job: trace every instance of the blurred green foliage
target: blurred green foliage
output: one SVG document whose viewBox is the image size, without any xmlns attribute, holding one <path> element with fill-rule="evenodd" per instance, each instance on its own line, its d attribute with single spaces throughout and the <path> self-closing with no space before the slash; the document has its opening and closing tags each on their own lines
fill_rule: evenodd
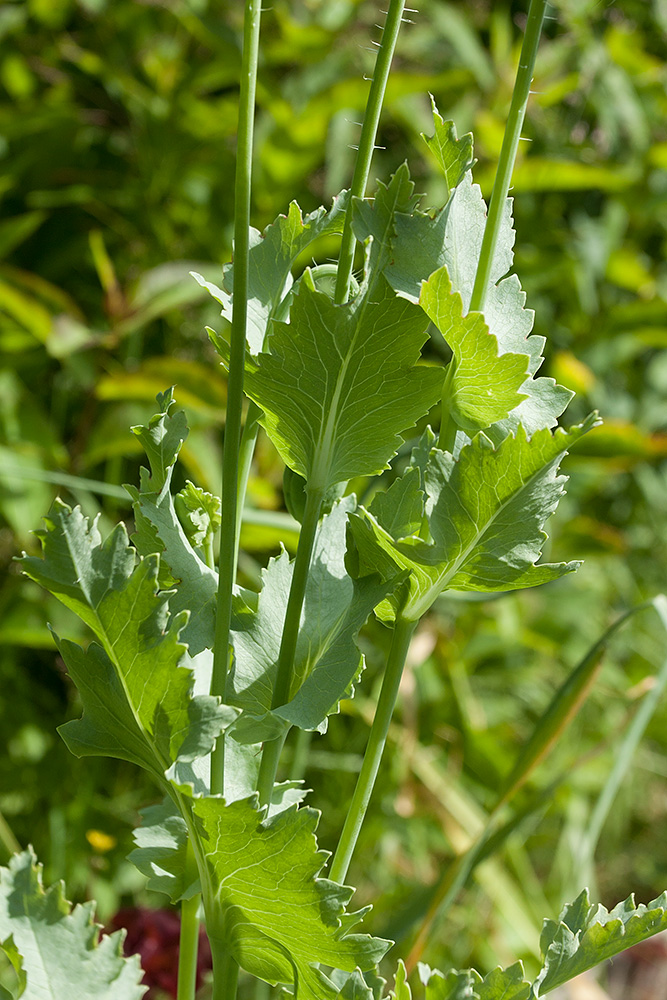
<svg viewBox="0 0 667 1000">
<path fill-rule="evenodd" d="M 193 268 L 215 281 L 230 255 L 241 5 L 223 0 L 22 0 L 0 4 L 0 727 L 0 809 L 22 845 L 31 840 L 49 864 L 48 880 L 64 876 L 75 892 L 98 895 L 103 918 L 142 884 L 124 860 L 139 807 L 154 794 L 121 764 L 71 759 L 53 730 L 79 710 L 46 628 L 47 619 L 68 636 L 76 624 L 17 573 L 11 559 L 27 546 L 56 492 L 101 518 L 103 528 L 131 511 L 118 485 L 138 478 L 138 446 L 128 427 L 151 415 L 155 394 L 172 384 L 192 426 L 180 474 L 217 493 L 226 384 L 203 332 L 218 311 L 187 273 Z M 547 344 L 549 373 L 579 391 L 569 417 L 598 406 L 605 420 L 568 461 L 572 489 L 551 530 L 556 558 L 585 557 L 583 570 L 547 589 L 473 604 L 444 599 L 416 636 L 389 753 L 352 873 L 360 903 L 374 901 L 373 930 L 407 940 L 444 865 L 474 834 L 516 750 L 567 671 L 621 610 L 667 587 L 667 8 L 666 0 L 557 0 L 547 24 L 515 176 L 516 268 Z M 524 795 L 566 777 L 515 834 L 501 856 L 484 864 L 425 957 L 431 964 L 486 967 L 535 954 L 541 919 L 580 889 L 577 846 L 620 739 L 664 653 L 664 637 L 648 614 L 616 637 L 593 695 Z M 309 211 L 349 182 L 379 11 L 367 0 L 275 0 L 265 16 L 259 86 L 253 222 L 261 229 L 294 198 Z M 427 204 L 440 204 L 444 185 L 418 134 L 430 130 L 430 90 L 443 115 L 476 135 L 477 179 L 488 195 L 512 88 L 526 3 L 424 0 L 403 32 L 388 92 L 374 174 L 386 178 L 406 157 Z M 648 900 L 664 889 L 667 849 L 656 833 L 667 817 L 667 707 L 657 712 L 599 846 L 597 878 L 606 904 L 636 890 Z M 333 847 L 360 761 L 387 643 L 384 628 L 367 628 L 365 693 L 311 747 L 305 777 L 315 788 L 324 846 Z M 248 494 L 258 513 L 282 510 L 282 470 L 267 441 L 261 438 Z M 250 584 L 281 535 L 269 517 L 244 527 L 243 573 Z M 316 256 L 323 262 L 334 248 L 323 243 Z M 479 913 L 473 937 L 468 913 Z"/>
</svg>

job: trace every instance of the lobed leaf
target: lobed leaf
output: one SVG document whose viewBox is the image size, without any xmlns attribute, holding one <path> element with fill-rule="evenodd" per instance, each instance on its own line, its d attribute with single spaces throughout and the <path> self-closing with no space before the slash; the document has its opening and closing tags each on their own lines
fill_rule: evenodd
<svg viewBox="0 0 667 1000">
<path fill-rule="evenodd" d="M 147 990 L 140 983 L 142 975 L 138 957 L 123 958 L 123 931 L 100 937 L 100 927 L 93 922 L 93 903 L 87 903 L 74 907 L 64 898 L 62 882 L 47 890 L 43 889 L 41 868 L 30 850 L 12 857 L 7 868 L 0 868 L 0 940 L 4 941 L 3 949 L 7 953 L 7 938 L 11 935 L 12 943 L 10 959 L 16 969 L 19 955 L 22 962 L 17 968 L 20 978 L 18 995 L 27 1000 L 70 1000 L 74 997 L 84 997 L 88 1000 L 140 1000 Z M 25 990 L 20 988 L 25 976 Z"/>
<path fill-rule="evenodd" d="M 345 908 L 354 890 L 318 877 L 328 855 L 318 850 L 314 836 L 319 814 L 312 809 L 291 807 L 264 821 L 250 798 L 227 805 L 221 798 L 194 798 L 191 806 L 199 824 L 207 862 L 220 911 L 219 921 L 207 927 L 213 946 L 229 950 L 244 969 L 271 983 L 293 984 L 300 1000 L 334 1000 L 338 991 L 318 968 L 319 964 L 351 972 L 372 969 L 387 950 L 390 942 L 350 932 L 364 913 L 346 913 Z"/>
<path fill-rule="evenodd" d="M 187 849 L 189 836 L 186 822 L 170 798 L 165 798 L 162 803 L 144 808 L 140 812 L 142 823 L 134 832 L 135 849 L 127 857 L 147 879 L 147 888 L 166 894 L 174 904 L 201 891 L 199 874 Z M 225 799 L 227 803 L 251 796 L 255 792 L 261 751 L 261 745 L 238 745 L 229 733 L 225 737 Z M 168 777 L 178 785 L 189 784 L 194 795 L 205 796 L 210 792 L 210 758 L 184 764 L 180 762 L 168 772 Z M 267 815 L 271 816 L 302 802 L 306 792 L 301 781 L 287 781 L 274 785 Z"/>
<path fill-rule="evenodd" d="M 188 540 L 195 549 L 201 547 L 220 528 L 221 520 L 221 502 L 220 498 L 187 481 L 185 487 L 176 495 L 175 506 Z"/>
<path fill-rule="evenodd" d="M 331 209 L 319 208 L 304 218 L 296 201 L 290 204 L 287 215 L 281 215 L 262 233 L 251 227 L 249 251 L 247 341 L 250 354 L 258 354 L 262 349 L 271 320 L 287 303 L 292 283 L 291 270 L 297 259 L 314 240 L 322 236 L 342 233 L 349 192 L 343 191 L 333 201 Z M 207 281 L 199 273 L 191 272 L 193 277 L 223 306 L 222 317 L 230 324 L 232 315 L 233 264 L 223 268 L 223 289 Z"/>
<path fill-rule="evenodd" d="M 295 657 L 292 686 L 289 703 L 270 712 L 282 630 L 293 569 L 286 551 L 271 561 L 262 574 L 263 586 L 254 608 L 237 599 L 232 629 L 234 652 L 230 702 L 246 712 L 233 729 L 237 738 L 256 742 L 274 731 L 281 732 L 289 725 L 325 731 L 327 715 L 337 710 L 341 697 L 351 697 L 352 686 L 363 666 L 363 659 L 355 641 L 357 633 L 379 601 L 386 596 L 392 584 L 383 583 L 376 575 L 355 582 L 347 575 L 345 567 L 345 534 L 348 514 L 357 506 L 354 496 L 337 502 L 321 522 L 315 542 L 306 591 Z"/>
<path fill-rule="evenodd" d="M 460 294 L 464 312 L 468 310 L 476 273 L 486 219 L 486 208 L 479 186 L 472 183 L 471 173 L 466 172 L 445 207 L 434 215 L 414 211 L 410 214 L 397 214 L 395 218 L 396 238 L 390 262 L 384 271 L 387 281 L 398 294 L 413 302 L 419 302 L 422 282 L 443 267 L 447 268 L 453 289 Z M 515 233 L 512 226 L 511 199 L 507 200 L 485 300 L 484 318 L 490 333 L 497 339 L 500 356 L 506 353 L 529 355 L 528 376 L 520 388 L 526 398 L 490 434 L 496 443 L 522 423 L 529 434 L 546 427 L 554 427 L 573 394 L 550 378 L 534 376 L 543 362 L 544 337 L 531 335 L 533 312 L 525 309 L 525 295 L 515 275 L 506 276 L 512 265 Z"/>
<path fill-rule="evenodd" d="M 42 536 L 43 558 L 23 557 L 23 570 L 81 616 L 99 639 L 84 650 L 74 643 L 56 638 L 61 654 L 82 697 L 84 716 L 59 728 L 64 740 L 75 755 L 110 755 L 139 763 L 161 779 L 165 770 L 177 759 L 190 760 L 207 753 L 236 712 L 204 694 L 192 698 L 193 672 L 180 665 L 186 649 L 180 638 L 188 614 L 169 615 L 168 593 L 158 591 L 158 555 L 149 555 L 135 564 L 136 554 L 121 523 L 103 543 L 95 524 L 91 526 L 77 507 L 73 510 L 56 499 Z"/>
<path fill-rule="evenodd" d="M 497 339 L 490 333 L 481 313 L 469 313 L 464 316 L 461 295 L 453 291 L 447 269 L 443 267 L 434 273 L 422 284 L 419 302 L 431 321 L 437 326 L 453 352 L 453 375 L 446 380 L 448 388 L 444 402 L 459 427 L 471 435 L 507 417 L 528 396 L 519 390 L 526 380 L 529 357 L 525 354 L 499 353 Z"/>
<path fill-rule="evenodd" d="M 347 562 L 355 577 L 377 571 L 387 579 L 399 569 L 410 573 L 406 592 L 401 595 L 404 617 L 414 620 L 424 614 L 444 589 L 488 592 L 519 589 L 550 581 L 577 568 L 578 563 L 535 564 L 547 536 L 542 527 L 562 496 L 565 477 L 555 475 L 565 451 L 598 421 L 594 413 L 583 424 L 553 433 L 546 428 L 529 438 L 521 426 L 494 449 L 488 438 L 481 433 L 462 449 L 458 458 L 436 448 L 431 451 L 424 475 L 425 500 L 420 531 L 403 537 L 392 535 L 387 525 L 391 498 L 350 515 L 351 548 Z M 415 507 L 422 487 L 414 465 L 406 471 L 404 484 L 392 488 L 395 506 L 405 506 L 408 501 Z M 379 611 L 384 617 L 392 617 L 392 610 L 385 604 Z"/>
<path fill-rule="evenodd" d="M 352 203 L 353 217 L 352 226 L 356 237 L 363 243 L 370 241 L 370 246 L 367 257 L 367 266 L 371 286 L 390 263 L 396 236 L 395 220 L 397 213 L 411 214 L 415 209 L 419 198 L 414 195 L 414 185 L 410 178 L 408 166 L 404 162 L 391 178 L 388 186 L 379 181 L 372 202 L 366 199 L 354 198 Z"/>
<path fill-rule="evenodd" d="M 471 170 L 475 162 L 473 154 L 473 133 L 467 133 L 458 140 L 456 129 L 453 121 L 444 121 L 439 113 L 434 99 L 431 94 L 431 101 L 434 124 L 434 135 L 430 137 L 420 133 L 426 144 L 435 157 L 445 177 L 449 195 L 460 183 L 467 171 Z"/>
<path fill-rule="evenodd" d="M 174 402 L 172 389 L 158 396 L 159 412 L 152 417 L 147 425 L 131 428 L 145 449 L 150 463 L 150 473 L 142 467 L 139 489 L 131 485 L 124 486 L 133 501 L 136 531 L 132 538 L 140 555 L 160 554 L 161 582 L 163 586 L 177 585 L 169 606 L 174 614 L 188 609 L 190 613 L 183 627 L 183 638 L 193 656 L 213 646 L 215 630 L 215 612 L 217 589 L 217 573 L 207 565 L 191 543 L 179 519 L 170 489 L 173 472 L 182 444 L 189 433 L 183 411 L 171 412 Z"/>
<path fill-rule="evenodd" d="M 247 392 L 264 412 L 262 422 L 285 463 L 307 480 L 311 489 L 322 491 L 357 476 L 376 474 L 383 470 L 400 445 L 400 433 L 413 425 L 441 396 L 443 370 L 415 365 L 426 337 L 423 313 L 410 303 L 392 296 L 373 303 L 362 293 L 346 305 L 337 305 L 324 293 L 316 290 L 311 280 L 302 280 L 292 305 L 290 324 L 275 323 L 271 338 L 271 353 L 260 354 L 245 375 Z"/>
<path fill-rule="evenodd" d="M 545 920 L 540 943 L 543 956 L 543 967 L 534 983 L 534 997 L 542 996 L 603 961 L 667 928 L 667 892 L 648 904 L 636 905 L 632 895 L 609 911 L 603 905 L 590 903 L 587 889 L 583 891 L 574 902 L 565 906 L 558 921 Z"/>
</svg>

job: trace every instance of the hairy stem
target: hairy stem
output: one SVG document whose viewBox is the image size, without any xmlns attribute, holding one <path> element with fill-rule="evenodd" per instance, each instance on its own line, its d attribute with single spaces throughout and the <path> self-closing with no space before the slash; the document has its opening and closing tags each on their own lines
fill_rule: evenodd
<svg viewBox="0 0 667 1000">
<path fill-rule="evenodd" d="M 470 311 L 483 311 L 504 210 L 524 119 L 545 12 L 548 0 L 531 0 L 518 69 L 491 198 L 470 305 Z"/>
<path fill-rule="evenodd" d="M 246 344 L 250 206 L 255 96 L 258 58 L 261 0 L 246 0 L 244 23 L 235 189 L 233 305 L 226 419 L 223 460 L 222 511 L 215 643 L 211 693 L 224 698 L 230 659 L 229 638 L 233 588 L 236 574 L 239 453 L 243 398 L 243 381 Z M 224 786 L 224 741 L 219 740 L 212 756 L 211 771 L 211 792 L 222 793 Z"/>
<path fill-rule="evenodd" d="M 294 661 L 301 617 L 311 560 L 322 504 L 323 495 L 321 490 L 307 490 L 304 514 L 294 566 L 281 640 L 271 707 L 276 708 L 286 703 L 290 697 L 293 675 Z M 258 787 L 261 803 L 265 805 L 269 801 L 285 736 L 264 744 Z"/>
<path fill-rule="evenodd" d="M 332 862 L 329 878 L 341 884 L 345 879 L 372 793 L 383 753 L 410 642 L 417 623 L 405 619 L 399 615 L 396 620 L 391 646 L 381 690 L 361 770 L 340 838 Z"/>
<path fill-rule="evenodd" d="M 177 991 L 177 1000 L 194 1000 L 196 989 L 198 947 L 199 941 L 199 912 L 200 895 L 196 894 L 192 899 L 181 901 L 181 918 Z M 195 862 L 192 847 L 188 844 L 187 851 L 188 857 L 186 864 L 191 860 L 193 866 Z"/>
<path fill-rule="evenodd" d="M 352 228 L 352 200 L 354 196 L 363 198 L 366 190 L 384 96 L 405 5 L 405 0 L 390 0 L 366 107 L 350 193 L 350 202 L 346 215 L 341 245 L 334 298 L 337 303 L 345 303 L 348 298 L 354 258 L 355 240 Z"/>
</svg>

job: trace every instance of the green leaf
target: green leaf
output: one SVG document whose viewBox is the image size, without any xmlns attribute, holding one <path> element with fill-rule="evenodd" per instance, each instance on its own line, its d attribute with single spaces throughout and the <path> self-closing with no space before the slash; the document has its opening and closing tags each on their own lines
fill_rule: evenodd
<svg viewBox="0 0 667 1000">
<path fill-rule="evenodd" d="M 525 980 L 523 966 L 518 962 L 505 969 L 497 968 L 491 971 L 484 979 L 473 969 L 460 972 L 452 971 L 445 975 L 420 963 L 419 968 L 421 980 L 426 987 L 426 1000 L 462 1000 L 467 997 L 476 1000 L 528 1000 L 531 995 L 531 985 Z M 405 1000 L 409 1000 L 408 993 Z"/>
<path fill-rule="evenodd" d="M 635 905 L 634 897 L 630 896 L 609 911 L 600 904 L 590 903 L 587 889 L 583 891 L 574 902 L 565 906 L 558 921 L 545 920 L 540 942 L 543 958 L 543 967 L 534 983 L 534 996 L 542 996 L 591 968 L 667 928 L 667 892 L 648 904 Z"/>
<path fill-rule="evenodd" d="M 355 971 L 352 975 L 348 977 L 336 995 L 336 1000 L 373 1000 L 373 992 L 366 984 L 363 977 L 359 971 Z"/>
<path fill-rule="evenodd" d="M 407 979 L 407 973 L 403 961 L 399 959 L 398 967 L 395 979 L 394 991 L 392 991 L 391 996 L 392 1000 L 412 1000 L 412 994 Z"/>
<path fill-rule="evenodd" d="M 415 210 L 418 197 L 414 197 L 414 185 L 410 178 L 408 166 L 404 162 L 391 179 L 388 186 L 378 181 L 375 195 L 372 201 L 358 198 L 353 198 L 353 230 L 357 239 L 364 243 L 371 239 L 367 262 L 367 268 L 371 275 L 371 285 L 377 275 L 383 271 L 390 262 L 396 234 L 395 217 L 397 213 L 411 213 Z"/>
<path fill-rule="evenodd" d="M 357 476 L 376 474 L 383 470 L 401 443 L 400 433 L 413 425 L 440 397 L 443 377 L 441 368 L 414 367 L 426 336 L 423 312 L 406 301 L 390 296 L 375 304 L 362 293 L 350 303 L 336 306 L 326 294 L 315 289 L 311 281 L 302 280 L 293 302 L 290 324 L 275 323 L 271 337 L 271 354 L 260 354 L 246 375 L 247 392 L 264 411 L 263 424 L 286 464 L 308 480 L 310 490 L 323 490 Z"/>
<path fill-rule="evenodd" d="M 373 512 L 361 509 L 350 515 L 350 531 L 354 545 L 347 562 L 355 576 L 377 571 L 387 578 L 398 569 L 410 572 L 402 615 L 414 621 L 423 615 L 444 589 L 490 592 L 519 589 L 550 581 L 577 568 L 579 563 L 535 564 L 547 536 L 541 529 L 562 495 L 565 477 L 555 475 L 565 451 L 598 421 L 594 413 L 583 424 L 553 433 L 546 429 L 528 438 L 521 425 L 515 436 L 509 435 L 496 449 L 481 432 L 455 458 L 450 454 L 433 448 L 425 472 L 426 497 L 421 531 L 402 538 L 394 538 Z M 413 470 L 407 469 L 414 495 L 420 486 Z M 379 614 L 391 618 L 390 608 L 383 606 Z"/>
<path fill-rule="evenodd" d="M 467 171 L 473 167 L 475 161 L 473 154 L 473 136 L 470 132 L 458 139 L 455 126 L 452 121 L 445 122 L 440 115 L 432 95 L 431 100 L 435 131 L 432 137 L 420 134 L 435 157 L 445 176 L 449 194 L 456 188 Z"/>
<path fill-rule="evenodd" d="M 131 538 L 141 556 L 160 552 L 161 586 L 177 586 L 170 603 L 172 612 L 191 611 L 182 635 L 192 656 L 213 645 L 215 632 L 215 611 L 217 591 L 217 573 L 209 567 L 193 547 L 178 517 L 170 488 L 173 471 L 182 444 L 188 433 L 185 415 L 182 411 L 170 414 L 174 402 L 172 390 L 158 396 L 160 411 L 151 418 L 146 426 L 138 426 L 131 428 L 144 447 L 151 465 L 150 473 L 142 467 L 139 490 L 129 484 L 124 487 L 133 500 L 136 532 Z"/>
<path fill-rule="evenodd" d="M 219 735 L 236 713 L 207 696 L 192 697 L 193 672 L 179 665 L 186 650 L 180 638 L 187 614 L 169 615 L 168 600 L 172 594 L 158 591 L 158 555 L 147 556 L 134 566 L 136 556 L 120 523 L 103 543 L 95 525 L 90 526 L 78 507 L 74 511 L 57 499 L 48 518 L 46 532 L 42 532 L 43 558 L 23 558 L 24 572 L 74 610 L 92 628 L 101 644 L 93 643 L 85 650 L 70 641 L 55 639 L 73 679 L 79 689 L 84 707 L 84 718 L 65 724 L 59 731 L 75 755 L 110 755 L 139 763 L 162 779 L 163 773 L 176 759 L 190 760 L 208 753 Z"/>
<path fill-rule="evenodd" d="M 278 311 L 284 309 L 292 284 L 291 270 L 297 259 L 314 240 L 322 236 L 342 233 L 349 192 L 344 191 L 334 198 L 330 211 L 321 207 L 303 218 L 297 202 L 291 202 L 286 216 L 281 215 L 261 233 L 251 227 L 250 236 L 247 344 L 251 354 L 258 354 L 263 348 L 266 334 L 271 320 Z M 231 264 L 224 268 L 222 289 L 207 281 L 199 274 L 192 272 L 193 277 L 223 306 L 222 317 L 231 324 L 232 308 L 233 268 Z"/>
<path fill-rule="evenodd" d="M 345 567 L 345 537 L 348 514 L 356 507 L 355 497 L 348 497 L 334 504 L 331 512 L 322 519 L 314 546 L 295 657 L 292 689 L 288 703 L 270 713 L 280 732 L 288 724 L 325 731 L 327 716 L 337 710 L 340 699 L 351 694 L 353 684 L 363 666 L 363 659 L 355 641 L 357 633 L 379 601 L 386 595 L 390 587 L 376 576 L 353 582 L 347 574 Z M 246 730 L 251 743 L 260 739 L 256 719 L 269 716 L 282 630 L 293 569 L 287 553 L 283 551 L 262 573 L 263 585 L 255 607 L 237 599 L 232 631 L 235 657 L 231 678 L 231 703 L 243 709 L 251 718 L 246 728 L 242 725 L 244 717 L 233 727 L 236 739 Z"/>
<path fill-rule="evenodd" d="M 100 927 L 93 922 L 93 903 L 87 903 L 74 907 L 64 898 L 62 882 L 45 891 L 42 884 L 41 868 L 30 850 L 13 857 L 8 868 L 0 868 L 0 941 L 11 935 L 15 946 L 23 960 L 23 969 L 27 978 L 27 986 L 22 995 L 25 1000 L 39 1000 L 46 997 L 56 1000 L 71 1000 L 74 996 L 90 1000 L 140 1000 L 147 988 L 140 985 L 142 973 L 137 956 L 124 958 L 122 952 L 123 932 L 117 932 L 100 938 Z"/>
<path fill-rule="evenodd" d="M 426 987 L 426 1000 L 478 1000 L 475 988 L 477 984 L 481 983 L 481 978 L 475 970 L 456 971 L 452 970 L 445 975 L 438 970 L 432 970 L 427 966 L 420 963 L 419 969 L 421 978 Z"/>
<path fill-rule="evenodd" d="M 397 237 L 392 250 L 392 260 L 383 273 L 393 289 L 412 302 L 419 301 L 421 283 L 442 267 L 446 267 L 454 290 L 460 294 L 464 312 L 468 311 L 486 220 L 486 208 L 479 186 L 472 183 L 471 174 L 466 172 L 444 209 L 432 216 L 424 213 L 397 214 L 395 218 Z M 512 225 L 512 201 L 507 200 L 485 302 L 484 319 L 492 335 L 497 338 L 499 353 L 527 354 L 530 359 L 528 369 L 529 377 L 521 387 L 522 394 L 527 396 L 490 435 L 497 442 L 521 422 L 530 435 L 536 430 L 554 426 L 573 394 L 549 378 L 534 378 L 543 361 L 544 338 L 532 335 L 533 313 L 525 308 L 525 295 L 515 275 L 506 276 L 512 266 L 515 234 Z"/>
<path fill-rule="evenodd" d="M 319 814 L 312 809 L 292 807 L 265 821 L 249 799 L 227 805 L 220 798 L 193 799 L 192 807 L 200 827 L 204 848 L 220 909 L 219 919 L 207 927 L 213 946 L 229 950 L 244 969 L 272 983 L 294 984 L 300 1000 L 334 1000 L 337 990 L 318 968 L 318 964 L 352 972 L 358 967 L 363 971 L 373 968 L 388 948 L 389 942 L 350 932 L 364 914 L 344 911 L 354 890 L 318 877 L 328 855 L 316 848 L 315 832 Z"/>
<path fill-rule="evenodd" d="M 199 872 L 192 866 L 190 853 L 187 849 L 189 837 L 186 823 L 170 798 L 165 798 L 162 803 L 144 808 L 140 812 L 142 823 L 134 832 L 135 848 L 127 858 L 148 878 L 147 888 L 166 894 L 174 904 L 201 891 Z M 261 749 L 260 745 L 239 746 L 230 735 L 225 735 L 225 801 L 229 803 L 252 795 L 256 788 Z M 210 758 L 200 759 L 188 764 L 178 763 L 167 775 L 177 784 L 191 783 L 194 795 L 207 795 L 210 789 Z M 274 785 L 267 816 L 272 816 L 301 802 L 306 794 L 301 781 L 287 781 Z"/>
<path fill-rule="evenodd" d="M 0 983 L 0 1000 L 17 1000 L 24 995 L 27 984 L 27 977 L 23 964 L 23 960 L 16 946 L 12 934 L 4 941 L 0 941 L 0 952 L 13 972 L 14 980 L 11 986 L 7 986 Z"/>
<path fill-rule="evenodd" d="M 187 481 L 185 487 L 176 495 L 175 505 L 179 518 L 190 544 L 196 548 L 201 548 L 212 535 L 220 528 L 221 520 L 221 502 L 220 498 Z"/>
<path fill-rule="evenodd" d="M 527 395 L 518 391 L 526 380 L 529 358 L 526 354 L 498 353 L 498 341 L 490 333 L 481 313 L 469 313 L 464 317 L 461 295 L 453 291 L 447 269 L 443 267 L 431 275 L 421 288 L 420 304 L 430 319 L 440 330 L 453 352 L 453 374 L 447 382 L 448 390 L 445 402 L 458 426 L 471 435 L 506 417 Z"/>
</svg>

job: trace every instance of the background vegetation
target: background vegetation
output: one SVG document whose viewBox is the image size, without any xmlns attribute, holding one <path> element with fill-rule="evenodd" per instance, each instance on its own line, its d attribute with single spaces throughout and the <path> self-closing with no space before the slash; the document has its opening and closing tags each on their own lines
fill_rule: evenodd
<svg viewBox="0 0 667 1000">
<path fill-rule="evenodd" d="M 225 382 L 202 329 L 216 322 L 216 307 L 187 274 L 193 267 L 215 281 L 230 253 L 241 8 L 224 0 L 21 0 L 0 4 L 0 687 L 2 851 L 33 841 L 50 879 L 65 877 L 72 893 L 97 896 L 105 921 L 123 904 L 148 901 L 139 877 L 125 860 L 140 807 L 155 795 L 128 765 L 70 758 L 54 727 L 80 711 L 45 624 L 71 637 L 76 624 L 17 572 L 11 559 L 38 544 L 32 533 L 57 493 L 107 522 L 131 511 L 120 484 L 137 481 L 139 449 L 128 429 L 152 414 L 155 394 L 173 384 L 192 425 L 180 474 L 218 493 Z M 518 744 L 576 661 L 621 611 L 667 587 L 667 3 L 663 0 L 558 0 L 546 26 L 515 179 L 516 268 L 547 344 L 548 373 L 578 391 L 569 418 L 598 406 L 605 420 L 568 461 L 570 493 L 551 525 L 553 556 L 587 560 L 579 573 L 539 591 L 472 603 L 442 599 L 415 639 L 388 755 L 351 876 L 360 903 L 374 902 L 373 932 L 405 941 L 417 927 L 437 874 L 476 831 Z M 487 967 L 536 955 L 540 922 L 593 877 L 607 906 L 636 888 L 645 901 L 667 886 L 667 844 L 659 835 L 667 814 L 667 705 L 659 707 L 602 833 L 592 873 L 581 850 L 587 822 L 631 719 L 664 655 L 664 639 L 648 613 L 615 638 L 595 689 L 564 740 L 535 775 L 532 791 L 560 782 L 500 855 L 482 866 L 423 957 L 432 964 Z M 263 31 L 253 220 L 261 230 L 295 197 L 305 211 L 331 198 L 349 179 L 379 10 L 366 0 L 274 0 Z M 386 178 L 406 157 L 427 205 L 440 204 L 443 185 L 418 133 L 431 127 L 429 90 L 444 116 L 476 136 L 477 180 L 488 195 L 508 108 L 526 3 L 422 1 L 403 33 L 388 94 L 374 174 Z M 381 626 L 370 626 L 366 635 L 368 666 L 362 693 L 312 746 L 304 766 L 313 804 L 323 809 L 322 844 L 331 845 L 359 767 L 387 639 Z M 243 572 L 250 585 L 280 538 L 271 513 L 283 510 L 280 463 L 261 439 L 251 483 Z"/>
</svg>

